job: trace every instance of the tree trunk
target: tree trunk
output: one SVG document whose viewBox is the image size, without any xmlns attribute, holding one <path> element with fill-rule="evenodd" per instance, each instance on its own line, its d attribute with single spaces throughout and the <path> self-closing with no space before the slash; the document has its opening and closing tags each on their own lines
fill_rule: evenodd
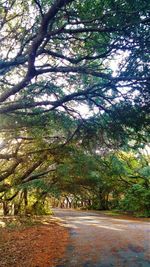
<svg viewBox="0 0 150 267">
<path fill-rule="evenodd" d="M 28 212 L 28 208 L 27 210 L 28 204 L 28 194 L 27 189 L 24 189 L 23 194 L 24 202 L 24 206 L 25 212 L 24 210 L 25 214 L 25 216 Z"/>
<path fill-rule="evenodd" d="M 9 214 L 9 209 L 8 202 L 7 201 L 3 201 L 3 215 L 6 216 Z"/>
<path fill-rule="evenodd" d="M 100 192 L 99 195 L 99 209 L 102 210 L 107 210 L 108 208 L 108 203 L 106 199 L 105 194 L 102 192 Z"/>
</svg>

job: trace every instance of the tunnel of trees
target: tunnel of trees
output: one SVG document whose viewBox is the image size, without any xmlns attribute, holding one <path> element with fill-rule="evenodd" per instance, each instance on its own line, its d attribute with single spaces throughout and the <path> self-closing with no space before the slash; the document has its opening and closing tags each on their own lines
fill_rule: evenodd
<svg viewBox="0 0 150 267">
<path fill-rule="evenodd" d="M 149 54 L 150 48 L 150 1 L 146 0 L 83 0 L 31 0 L 27 1 L 17 0 L 2 0 L 0 4 L 0 129 L 0 207 L 4 215 L 15 214 L 48 214 L 50 204 L 57 206 L 77 207 L 103 210 L 110 209 L 118 209 L 134 212 L 139 215 L 150 216 L 150 150 L 149 145 L 150 105 L 150 75 L 149 66 L 150 58 Z"/>
</svg>

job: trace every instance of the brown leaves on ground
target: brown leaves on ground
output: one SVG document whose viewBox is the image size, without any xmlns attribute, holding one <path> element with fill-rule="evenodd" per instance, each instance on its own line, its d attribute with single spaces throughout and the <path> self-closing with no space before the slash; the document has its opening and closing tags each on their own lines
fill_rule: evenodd
<svg viewBox="0 0 150 267">
<path fill-rule="evenodd" d="M 37 222 L 34 222 L 33 225 L 27 225 L 19 223 L 17 230 L 14 226 L 4 228 L 0 228 L 0 267 L 23 267 L 21 266 L 28 267 L 52 267 L 57 265 L 59 259 L 63 258 L 68 243 L 69 235 L 67 229 L 58 223 L 48 218 L 42 219 L 38 218 Z M 3 227 L 5 221 L 3 219 Z"/>
</svg>

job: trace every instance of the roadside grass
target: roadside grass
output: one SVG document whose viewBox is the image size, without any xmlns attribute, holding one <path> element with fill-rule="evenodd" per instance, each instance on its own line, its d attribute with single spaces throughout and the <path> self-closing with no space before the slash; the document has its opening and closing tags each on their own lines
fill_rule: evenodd
<svg viewBox="0 0 150 267">
<path fill-rule="evenodd" d="M 120 216 L 124 214 L 125 214 L 125 213 L 115 210 L 110 210 L 112 211 L 109 210 L 107 211 L 103 211 L 103 214 L 114 216 Z"/>
</svg>

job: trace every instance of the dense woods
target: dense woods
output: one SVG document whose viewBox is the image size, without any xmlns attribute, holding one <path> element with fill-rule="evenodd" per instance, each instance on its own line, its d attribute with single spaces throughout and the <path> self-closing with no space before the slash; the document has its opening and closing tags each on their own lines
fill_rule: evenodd
<svg viewBox="0 0 150 267">
<path fill-rule="evenodd" d="M 150 153 L 149 140 L 150 104 L 149 100 L 150 92 L 149 52 L 150 44 L 149 28 L 150 24 L 150 2 L 146 0 L 108 0 L 96 1 L 86 0 L 82 1 L 74 0 L 36 0 L 30 1 L 12 0 L 4 1 L 0 3 L 0 127 L 0 206 L 4 215 L 13 214 L 17 215 L 26 214 L 50 214 L 50 206 L 68 207 L 105 210 L 110 209 L 117 209 L 134 212 L 139 216 L 150 216 Z"/>
</svg>

